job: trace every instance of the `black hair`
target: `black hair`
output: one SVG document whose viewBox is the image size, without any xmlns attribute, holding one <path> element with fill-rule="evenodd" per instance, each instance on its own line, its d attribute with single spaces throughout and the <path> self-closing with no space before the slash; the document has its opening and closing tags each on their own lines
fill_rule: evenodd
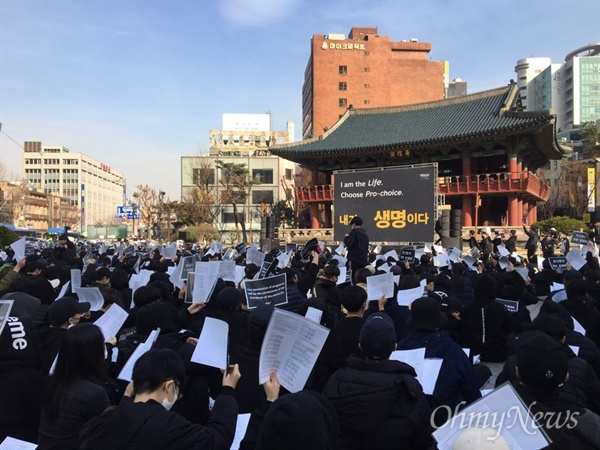
<svg viewBox="0 0 600 450">
<path fill-rule="evenodd" d="M 353 313 L 358 312 L 363 305 L 367 299 L 367 295 L 366 291 L 362 288 L 357 286 L 347 286 L 342 292 L 341 298 L 341 302 L 344 307 L 348 312 Z"/>
<path fill-rule="evenodd" d="M 465 267 L 462 263 L 458 262 L 452 264 L 451 275 L 451 287 L 459 287 L 463 286 L 464 281 Z"/>
<path fill-rule="evenodd" d="M 105 308 L 113 304 L 117 304 L 119 307 L 124 308 L 123 301 L 121 294 L 116 289 L 103 287 L 99 289 L 103 297 L 104 301 L 102 308 Z"/>
<path fill-rule="evenodd" d="M 118 268 L 111 272 L 110 279 L 111 287 L 118 290 L 128 288 L 129 276 L 127 272 L 120 268 Z"/>
<path fill-rule="evenodd" d="M 152 286 L 142 286 L 136 290 L 133 297 L 133 301 L 136 307 L 139 308 L 162 299 L 162 294 L 160 290 L 156 287 Z"/>
<path fill-rule="evenodd" d="M 419 286 L 420 285 L 419 278 L 415 275 L 403 275 L 400 279 L 400 287 L 399 285 L 400 290 L 405 290 L 415 288 Z"/>
<path fill-rule="evenodd" d="M 60 344 L 54 372 L 50 379 L 44 395 L 43 406 L 51 420 L 55 419 L 64 403 L 65 395 L 76 380 L 83 379 L 102 386 L 106 378 L 106 362 L 104 358 L 104 337 L 100 328 L 93 324 L 83 324 L 73 326 L 66 330 Z"/>
<path fill-rule="evenodd" d="M 557 314 L 541 313 L 532 321 L 531 329 L 540 331 L 548 335 L 557 341 L 559 341 L 566 336 L 567 328 L 565 324 Z"/>
<path fill-rule="evenodd" d="M 340 273 L 339 267 L 331 265 L 328 265 L 324 267 L 324 271 L 323 271 L 325 276 L 330 277 L 336 276 L 339 277 Z"/>
<path fill-rule="evenodd" d="M 358 283 L 366 283 L 366 279 L 373 274 L 371 272 L 369 269 L 365 268 L 361 268 L 356 272 L 355 277 L 355 282 Z"/>
<path fill-rule="evenodd" d="M 164 381 L 172 379 L 176 385 L 180 386 L 180 392 L 183 390 L 181 386 L 185 378 L 185 364 L 181 357 L 171 349 L 164 348 L 162 349 L 152 349 L 142 355 L 135 363 L 132 374 L 132 378 L 134 389 L 134 394 L 150 393 L 159 388 Z"/>
<path fill-rule="evenodd" d="M 565 288 L 568 300 L 579 303 L 584 302 L 587 296 L 587 287 L 585 283 L 582 279 L 573 279 L 568 282 Z"/>
</svg>

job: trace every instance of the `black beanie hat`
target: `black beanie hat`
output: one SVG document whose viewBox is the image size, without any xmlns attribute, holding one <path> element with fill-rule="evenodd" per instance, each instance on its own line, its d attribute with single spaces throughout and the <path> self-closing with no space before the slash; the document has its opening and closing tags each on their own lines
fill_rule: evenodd
<svg viewBox="0 0 600 450">
<path fill-rule="evenodd" d="M 494 277 L 487 274 L 480 277 L 477 281 L 474 288 L 474 294 L 475 300 L 486 299 L 495 299 L 497 294 L 497 283 Z"/>
<path fill-rule="evenodd" d="M 532 336 L 528 339 L 524 340 L 517 350 L 517 365 L 520 377 L 524 384 L 533 388 L 545 390 L 552 390 L 558 387 L 564 382 L 568 372 L 568 364 L 566 355 L 563 346 L 549 336 L 542 332 L 532 332 Z"/>
<path fill-rule="evenodd" d="M 311 391 L 302 391 L 297 393 L 283 395 L 271 405 L 262 422 L 256 445 L 256 450 L 274 450 L 278 449 L 297 450 L 317 449 L 322 450 L 336 449 L 339 431 L 339 424 L 337 414 L 332 405 L 326 397 L 319 393 Z"/>
<path fill-rule="evenodd" d="M 250 342 L 257 344 L 261 344 L 263 340 L 269 322 L 274 310 L 274 306 L 271 304 L 264 304 L 266 305 L 261 305 L 252 310 L 248 318 L 248 334 Z"/>
<path fill-rule="evenodd" d="M 376 313 L 369 316 L 362 327 L 359 337 L 360 348 L 366 357 L 374 359 L 387 359 L 395 348 L 397 340 L 393 322 L 387 314 L 383 313 Z"/>
</svg>

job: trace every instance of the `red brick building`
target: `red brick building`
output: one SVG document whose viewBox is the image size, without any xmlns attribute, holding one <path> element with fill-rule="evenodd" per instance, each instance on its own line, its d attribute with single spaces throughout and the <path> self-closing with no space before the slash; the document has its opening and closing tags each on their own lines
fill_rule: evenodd
<svg viewBox="0 0 600 450">
<path fill-rule="evenodd" d="M 307 65 L 302 93 L 303 123 L 302 127 L 303 139 L 320 136 L 324 133 L 324 129 L 334 125 L 350 105 L 356 108 L 398 106 L 444 99 L 444 61 L 429 61 L 430 43 L 421 43 L 414 39 L 408 41 L 394 42 L 389 40 L 389 36 L 379 35 L 376 27 L 353 27 L 347 37 L 341 34 L 313 35 L 311 42 L 311 54 Z"/>
</svg>

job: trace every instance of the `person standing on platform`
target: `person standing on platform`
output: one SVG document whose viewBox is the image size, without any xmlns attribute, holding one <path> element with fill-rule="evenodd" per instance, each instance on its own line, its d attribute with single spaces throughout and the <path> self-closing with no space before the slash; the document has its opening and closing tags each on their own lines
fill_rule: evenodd
<svg viewBox="0 0 600 450">
<path fill-rule="evenodd" d="M 363 219 L 356 215 L 350 222 L 352 229 L 349 234 L 346 235 L 343 241 L 347 249 L 347 258 L 351 265 L 351 269 L 354 274 L 360 269 L 366 266 L 368 262 L 369 246 L 369 239 L 367 233 L 362 227 L 363 223 Z"/>
</svg>

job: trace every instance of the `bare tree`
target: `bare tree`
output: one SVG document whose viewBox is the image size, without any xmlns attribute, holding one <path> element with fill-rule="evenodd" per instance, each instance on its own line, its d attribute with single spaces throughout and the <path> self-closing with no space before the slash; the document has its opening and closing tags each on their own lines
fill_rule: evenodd
<svg viewBox="0 0 600 450">
<path fill-rule="evenodd" d="M 248 242 L 247 237 L 246 224 L 249 214 L 244 214 L 247 210 L 247 203 L 252 187 L 262 183 L 249 177 L 249 170 L 245 164 L 241 163 L 227 163 L 220 160 L 215 160 L 216 167 L 221 170 L 221 175 L 219 182 L 223 188 L 222 195 L 222 200 L 232 205 L 236 230 L 241 226 L 243 242 Z"/>
<path fill-rule="evenodd" d="M 148 238 L 152 238 L 156 229 L 162 222 L 164 210 L 161 206 L 165 201 L 165 192 L 152 188 L 147 185 L 138 185 L 137 190 L 133 195 L 139 205 L 140 223 L 145 225 L 147 229 L 147 233 Z"/>
<path fill-rule="evenodd" d="M 184 194 L 182 201 L 191 204 L 195 214 L 195 223 L 213 223 L 217 222 L 223 208 L 223 204 L 216 191 L 215 166 L 209 158 L 198 155 L 189 168 L 189 175 L 192 180 L 194 185 L 193 189 Z"/>
<path fill-rule="evenodd" d="M 551 180 L 547 176 L 545 171 L 540 171 L 539 176 L 541 181 L 549 185 L 550 187 L 550 195 L 548 200 L 543 202 L 538 202 L 538 212 L 540 220 L 550 219 L 554 216 L 554 212 L 565 203 L 565 194 L 564 171 L 561 170 L 554 182 L 554 186 L 551 185 Z"/>
<path fill-rule="evenodd" d="M 590 163 L 587 161 L 565 161 L 563 165 L 564 178 L 562 182 L 562 186 L 567 203 L 570 207 L 575 218 L 581 218 L 587 209 L 591 196 L 596 195 L 593 189 L 591 193 L 588 193 L 587 185 L 588 169 Z M 593 185 L 596 187 L 600 178 L 600 174 L 596 174 L 596 178 Z"/>
</svg>

